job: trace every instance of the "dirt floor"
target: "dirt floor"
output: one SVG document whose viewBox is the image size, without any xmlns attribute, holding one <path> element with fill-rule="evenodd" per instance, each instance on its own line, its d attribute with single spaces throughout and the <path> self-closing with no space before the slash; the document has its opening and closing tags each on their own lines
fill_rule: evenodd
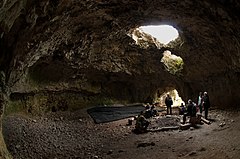
<svg viewBox="0 0 240 159">
<path fill-rule="evenodd" d="M 3 131 L 6 143 L 9 150 L 15 159 L 73 159 L 77 158 L 82 159 L 86 159 L 90 158 L 97 159 L 144 159 L 148 158 L 155 159 L 172 159 L 181 158 L 186 159 L 190 158 L 205 159 L 227 159 L 231 158 L 236 159 L 240 159 L 240 112 L 225 111 L 217 110 L 210 110 L 209 116 L 212 122 L 210 125 L 204 124 L 197 127 L 186 130 L 175 130 L 159 132 L 150 132 L 138 135 L 131 132 L 135 125 L 127 126 L 128 119 L 121 120 L 113 122 L 101 124 L 95 124 L 92 119 L 87 113 L 85 109 L 74 112 L 63 112 L 49 113 L 42 117 L 31 117 L 19 114 L 6 116 L 3 122 Z"/>
</svg>

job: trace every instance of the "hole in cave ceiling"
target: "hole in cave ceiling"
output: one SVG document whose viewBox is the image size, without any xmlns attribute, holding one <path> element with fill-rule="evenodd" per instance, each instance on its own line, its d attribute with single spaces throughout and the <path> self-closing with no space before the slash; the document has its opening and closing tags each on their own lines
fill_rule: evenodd
<svg viewBox="0 0 240 159">
<path fill-rule="evenodd" d="M 163 56 L 161 60 L 161 61 L 164 65 L 166 70 L 170 73 L 174 75 L 180 76 L 181 74 L 182 69 L 183 71 L 183 66 L 184 64 L 183 59 L 179 56 L 177 56 L 171 53 L 171 52 L 167 50 L 163 52 Z"/>
<path fill-rule="evenodd" d="M 133 30 L 132 34 L 132 38 L 135 40 L 136 44 L 144 48 L 148 48 L 151 43 L 155 44 L 158 48 L 161 48 L 162 46 L 166 46 L 172 42 L 176 41 L 178 39 L 179 35 L 178 30 L 173 27 L 169 25 L 150 25 L 146 26 L 141 26 Z"/>
</svg>

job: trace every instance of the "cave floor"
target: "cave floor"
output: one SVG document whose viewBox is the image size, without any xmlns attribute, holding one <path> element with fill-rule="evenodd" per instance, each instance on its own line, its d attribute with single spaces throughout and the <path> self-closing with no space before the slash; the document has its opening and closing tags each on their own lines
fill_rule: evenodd
<svg viewBox="0 0 240 159">
<path fill-rule="evenodd" d="M 92 119 L 84 109 L 73 112 L 66 111 L 64 112 L 49 113 L 41 117 L 33 117 L 22 114 L 13 114 L 5 117 L 3 121 L 3 133 L 8 148 L 14 159 L 25 159 L 29 158 L 34 159 L 55 159 L 78 158 L 83 159 L 94 158 L 111 159 L 115 158 L 128 159 L 132 158 L 143 159 L 149 158 L 154 159 L 174 159 L 178 158 L 217 159 L 239 158 L 240 154 L 240 126 L 239 122 L 240 118 L 240 112 L 234 112 L 218 110 L 210 110 L 209 116 L 212 122 L 210 125 L 204 124 L 195 129 L 182 130 L 175 130 L 159 132 L 151 132 L 137 135 L 131 132 L 135 125 L 127 126 L 128 119 L 125 119 L 103 124 L 95 124 Z"/>
</svg>

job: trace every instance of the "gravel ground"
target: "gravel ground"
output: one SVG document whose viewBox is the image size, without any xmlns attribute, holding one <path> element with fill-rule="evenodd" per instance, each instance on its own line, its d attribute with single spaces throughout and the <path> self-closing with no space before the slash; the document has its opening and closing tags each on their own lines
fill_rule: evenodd
<svg viewBox="0 0 240 159">
<path fill-rule="evenodd" d="M 9 150 L 14 158 L 25 159 L 29 158 L 34 159 L 47 159 L 74 158 L 101 158 L 101 150 L 103 146 L 102 143 L 106 143 L 109 141 L 118 139 L 124 136 L 123 134 L 131 133 L 131 128 L 128 126 L 122 126 L 119 122 L 100 124 L 94 124 L 93 120 L 89 117 L 85 110 L 73 112 L 64 112 L 50 113 L 43 117 L 32 117 L 21 115 L 11 115 L 5 118 L 3 122 L 3 132 L 6 144 Z"/>
<path fill-rule="evenodd" d="M 200 158 L 198 159 L 207 158 L 216 159 L 234 158 L 238 159 L 240 155 L 240 124 L 236 121 L 240 120 L 240 112 L 230 112 L 215 110 L 210 111 L 211 125 L 204 124 L 195 129 L 191 129 L 183 131 L 179 130 L 160 132 L 151 132 L 144 134 L 137 135 L 131 132 L 134 126 L 126 126 L 127 119 L 101 124 L 95 124 L 85 110 L 81 110 L 74 112 L 63 112 L 49 113 L 42 117 L 33 117 L 20 114 L 8 115 L 3 121 L 3 133 L 8 148 L 12 155 L 16 159 L 73 159 L 77 158 L 82 159 L 97 158 L 108 159 L 119 158 L 123 159 L 134 158 L 143 159 L 150 158 L 154 159 L 163 158 Z"/>
</svg>

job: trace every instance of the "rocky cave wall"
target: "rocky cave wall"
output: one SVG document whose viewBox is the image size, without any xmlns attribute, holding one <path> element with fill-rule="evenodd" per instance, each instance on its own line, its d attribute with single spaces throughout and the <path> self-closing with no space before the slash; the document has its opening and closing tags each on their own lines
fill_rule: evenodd
<svg viewBox="0 0 240 159">
<path fill-rule="evenodd" d="M 239 2 L 235 0 L 196 1 L 188 0 L 179 1 L 175 0 L 147 1 L 124 1 L 116 0 L 112 1 L 96 0 L 85 1 L 65 0 L 52 1 L 46 0 L 40 2 L 31 0 L 5 0 L 0 2 L 0 33 L 1 37 L 0 41 L 1 51 L 0 59 L 1 69 L 6 75 L 8 91 L 10 98 L 9 111 L 13 110 L 19 105 L 30 112 L 42 112 L 57 108 L 56 109 L 80 107 L 88 105 L 104 104 L 118 102 L 142 102 L 151 101 L 157 90 L 162 93 L 170 88 L 176 88 L 185 101 L 189 98 L 195 99 L 199 91 L 208 91 L 213 105 L 219 107 L 239 106 L 239 86 L 238 82 L 240 63 L 240 48 L 239 39 L 240 35 L 239 22 Z M 169 47 L 163 47 L 159 49 L 153 45 L 146 49 L 140 48 L 130 36 L 130 31 L 139 26 L 149 24 L 170 24 L 178 29 L 182 41 L 173 48 Z M 176 55 L 181 56 L 184 62 L 184 68 L 180 76 L 175 76 L 166 71 L 163 65 L 160 61 L 164 50 L 169 50 Z"/>
</svg>

